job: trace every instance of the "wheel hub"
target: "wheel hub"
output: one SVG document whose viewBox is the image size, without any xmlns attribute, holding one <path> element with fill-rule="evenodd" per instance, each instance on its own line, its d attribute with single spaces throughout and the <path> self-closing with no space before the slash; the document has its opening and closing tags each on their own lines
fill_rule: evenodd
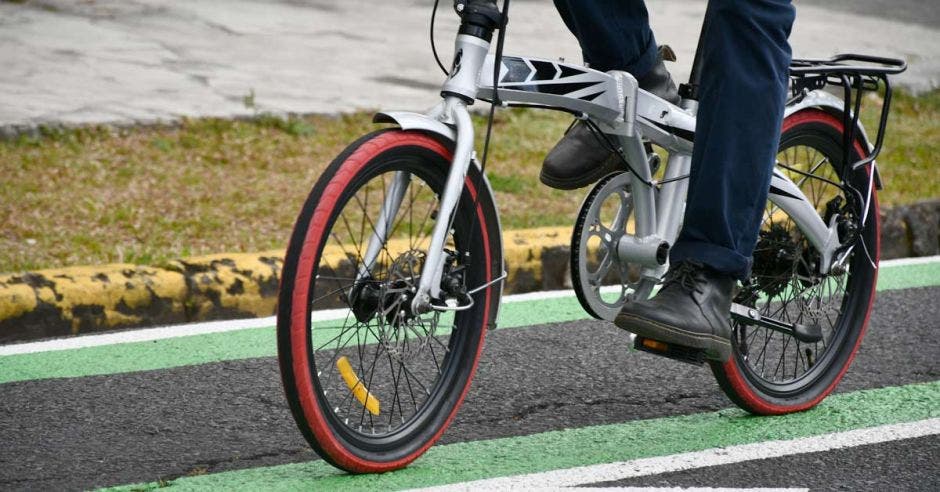
<svg viewBox="0 0 940 492">
<path fill-rule="evenodd" d="M 382 312 L 387 323 L 396 328 L 411 322 L 416 316 L 412 309 L 412 301 L 417 291 L 418 279 L 425 263 L 426 255 L 423 251 L 409 250 L 398 256 L 392 263 L 388 272 L 389 278 L 382 296 Z"/>
<path fill-rule="evenodd" d="M 752 275 L 755 281 L 756 289 L 764 292 L 769 296 L 777 295 L 787 287 L 788 283 L 784 279 L 789 278 L 793 268 L 793 264 L 797 257 L 797 245 L 790 233 L 785 226 L 775 223 L 767 230 L 760 230 L 759 239 L 754 251 L 754 265 Z"/>
<path fill-rule="evenodd" d="M 417 250 L 409 250 L 396 257 L 389 266 L 386 280 L 382 281 L 369 277 L 357 281 L 350 292 L 350 307 L 358 322 L 365 323 L 374 318 L 376 314 L 381 314 L 390 326 L 398 327 L 413 320 L 416 316 L 412 309 L 412 301 L 417 291 L 417 280 L 424 265 L 425 253 Z"/>
</svg>

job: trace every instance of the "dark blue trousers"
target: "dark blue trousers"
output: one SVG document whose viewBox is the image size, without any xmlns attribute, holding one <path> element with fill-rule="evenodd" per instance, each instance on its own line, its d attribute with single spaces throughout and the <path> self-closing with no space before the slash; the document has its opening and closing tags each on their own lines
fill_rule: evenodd
<svg viewBox="0 0 940 492">
<path fill-rule="evenodd" d="M 699 88 L 699 106 L 688 196 L 682 230 L 670 253 L 670 261 L 697 260 L 716 270 L 744 279 L 749 277 L 753 253 L 764 210 L 782 122 L 791 54 L 788 37 L 796 14 L 789 0 L 709 0 L 702 49 L 702 75 Z M 648 14 L 643 0 L 553 0 L 566 24 L 580 42 L 585 62 L 597 70 L 625 70 L 640 78 L 656 63 L 656 43 L 648 22 Z"/>
</svg>

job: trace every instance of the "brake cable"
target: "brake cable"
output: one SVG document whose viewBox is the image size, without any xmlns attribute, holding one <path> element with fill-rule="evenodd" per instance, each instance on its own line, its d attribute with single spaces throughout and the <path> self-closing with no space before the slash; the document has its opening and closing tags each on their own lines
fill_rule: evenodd
<svg viewBox="0 0 940 492">
<path fill-rule="evenodd" d="M 489 147 L 496 108 L 502 104 L 498 95 L 498 84 L 504 45 L 506 27 L 508 23 L 508 15 L 510 0 L 503 0 L 502 15 L 502 20 L 497 39 L 493 67 L 493 94 L 488 117 L 486 135 L 484 141 L 482 159 L 480 163 L 480 172 L 473 189 L 477 190 L 471 210 L 472 218 L 470 233 L 471 239 L 476 232 L 479 216 L 477 210 L 480 194 L 480 187 L 485 176 L 485 171 L 488 158 Z M 500 265 L 501 275 L 497 280 L 506 278 L 506 273 L 503 269 L 504 265 Z M 472 292 L 477 292 L 496 281 L 492 281 L 478 288 L 474 288 Z"/>
<path fill-rule="evenodd" d="M 438 54 L 436 47 L 434 36 L 436 15 L 438 8 L 439 0 L 435 0 L 432 8 L 432 12 L 430 22 L 430 31 L 429 35 L 430 39 L 430 43 L 433 55 L 437 64 L 445 75 L 449 75 L 448 71 L 443 64 Z"/>
</svg>

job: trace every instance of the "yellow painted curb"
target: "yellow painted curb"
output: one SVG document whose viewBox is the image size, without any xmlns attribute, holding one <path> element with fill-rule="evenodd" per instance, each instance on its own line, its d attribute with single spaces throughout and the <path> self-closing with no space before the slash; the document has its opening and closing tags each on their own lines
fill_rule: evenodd
<svg viewBox="0 0 940 492">
<path fill-rule="evenodd" d="M 284 252 L 279 250 L 260 253 L 220 254 L 189 258 L 172 261 L 166 268 L 184 275 L 187 281 L 188 291 L 186 302 L 188 320 L 226 319 L 255 316 L 269 316 L 275 313 L 278 287 Z"/>
<path fill-rule="evenodd" d="M 541 228 L 505 231 L 503 235 L 504 258 L 508 275 L 506 285 L 506 292 L 524 292 L 562 287 L 566 282 L 558 279 L 559 269 L 563 278 L 567 273 L 566 263 L 571 234 L 571 227 L 543 227 Z M 549 254 L 563 250 L 564 262 L 550 261 L 550 265 L 545 264 Z M 552 260 L 558 255 L 551 255 Z"/>
<path fill-rule="evenodd" d="M 161 267 L 118 264 L 72 267 L 23 273 L 0 275 L 0 343 L 68 335 L 121 328 L 150 326 L 206 320 L 269 316 L 275 313 L 278 287 L 283 260 L 283 250 L 274 250 L 260 253 L 220 254 L 174 260 Z M 504 255 L 507 271 L 506 293 L 570 287 L 567 264 L 571 227 L 545 227 L 532 229 L 506 231 L 503 236 Z M 327 257 L 337 264 L 346 260 L 342 251 L 326 251 Z"/>
<path fill-rule="evenodd" d="M 112 264 L 101 266 L 83 266 L 0 276 L 0 342 L 77 334 L 83 332 L 130 326 L 185 321 L 184 300 L 187 289 L 184 277 L 178 273 L 155 268 L 124 264 Z"/>
</svg>

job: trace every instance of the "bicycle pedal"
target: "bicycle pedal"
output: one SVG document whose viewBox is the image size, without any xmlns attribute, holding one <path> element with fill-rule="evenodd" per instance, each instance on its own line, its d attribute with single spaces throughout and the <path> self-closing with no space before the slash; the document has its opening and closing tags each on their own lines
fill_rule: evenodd
<svg viewBox="0 0 940 492">
<path fill-rule="evenodd" d="M 706 359 L 705 353 L 703 350 L 675 344 L 671 344 L 647 338 L 637 336 L 634 341 L 634 349 L 641 351 L 662 356 L 679 361 L 699 366 L 705 363 Z"/>
</svg>

